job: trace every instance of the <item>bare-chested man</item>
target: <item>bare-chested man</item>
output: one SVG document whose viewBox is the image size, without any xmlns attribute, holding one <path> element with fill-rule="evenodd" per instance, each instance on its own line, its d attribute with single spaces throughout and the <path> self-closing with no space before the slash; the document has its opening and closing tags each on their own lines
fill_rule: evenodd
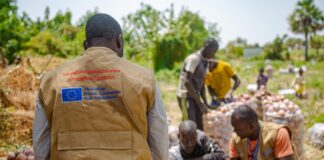
<svg viewBox="0 0 324 160">
<path fill-rule="evenodd" d="M 212 38 L 208 38 L 205 42 L 203 47 L 198 51 L 188 56 L 185 60 L 182 67 L 179 80 L 179 86 L 177 92 L 177 96 L 180 108 L 183 116 L 183 121 L 188 119 L 194 121 L 197 125 L 197 129 L 203 130 L 202 118 L 202 114 L 207 112 L 207 104 L 205 92 L 204 82 L 204 78 L 206 74 L 207 60 L 213 58 L 215 53 L 217 52 L 219 46 L 217 41 Z M 203 103 L 201 100 L 202 97 Z"/>
</svg>

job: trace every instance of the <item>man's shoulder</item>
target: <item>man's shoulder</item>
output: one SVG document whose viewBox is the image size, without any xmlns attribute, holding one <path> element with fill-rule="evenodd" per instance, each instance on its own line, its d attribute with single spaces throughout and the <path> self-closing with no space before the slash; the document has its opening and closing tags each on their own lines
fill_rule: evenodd
<svg viewBox="0 0 324 160">
<path fill-rule="evenodd" d="M 206 133 L 202 131 L 197 129 L 197 140 L 199 144 L 200 142 L 200 145 L 204 145 L 210 140 L 212 139 L 206 134 Z"/>
<path fill-rule="evenodd" d="M 240 143 L 242 140 L 245 140 L 243 139 L 242 139 L 234 132 L 233 134 L 232 132 L 231 139 L 231 143 L 236 144 Z"/>
<path fill-rule="evenodd" d="M 232 65 L 229 63 L 225 61 L 220 60 L 220 61 L 217 62 L 224 67 L 228 67 L 232 68 Z"/>
<path fill-rule="evenodd" d="M 264 136 L 264 137 L 268 136 L 272 137 L 276 135 L 278 133 L 279 129 L 284 128 L 286 128 L 288 132 L 290 132 L 289 128 L 285 125 L 283 125 L 271 122 L 259 122 L 262 128 L 262 129 Z"/>
<path fill-rule="evenodd" d="M 202 130 L 197 129 L 197 137 L 209 137 L 204 133 L 206 132 L 200 131 Z"/>
<path fill-rule="evenodd" d="M 187 57 L 185 60 L 186 61 L 199 61 L 201 58 L 198 51 L 194 53 L 193 53 L 188 56 Z"/>
<path fill-rule="evenodd" d="M 285 126 L 285 125 L 278 124 L 273 122 L 263 122 L 259 121 L 259 123 L 263 128 L 267 129 L 271 128 L 269 129 L 278 129 Z"/>
<path fill-rule="evenodd" d="M 182 158 L 180 150 L 180 145 L 178 144 L 179 145 L 172 146 L 169 150 L 169 158 L 171 159 L 175 159 L 175 160 L 179 159 L 183 159 Z"/>
</svg>

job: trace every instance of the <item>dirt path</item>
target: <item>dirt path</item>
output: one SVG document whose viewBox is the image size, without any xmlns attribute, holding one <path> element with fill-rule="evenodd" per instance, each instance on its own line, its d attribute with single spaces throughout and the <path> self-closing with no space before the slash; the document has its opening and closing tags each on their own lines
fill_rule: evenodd
<svg viewBox="0 0 324 160">
<path fill-rule="evenodd" d="M 305 154 L 304 159 L 307 160 L 324 160 L 324 150 L 320 150 L 316 148 L 309 144 L 308 145 L 308 140 L 305 140 L 304 145 L 304 156 Z"/>
</svg>

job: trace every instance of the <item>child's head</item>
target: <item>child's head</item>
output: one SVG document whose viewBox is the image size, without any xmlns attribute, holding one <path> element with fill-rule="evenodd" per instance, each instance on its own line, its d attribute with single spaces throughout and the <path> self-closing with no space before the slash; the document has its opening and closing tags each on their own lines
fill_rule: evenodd
<svg viewBox="0 0 324 160">
<path fill-rule="evenodd" d="M 304 72 L 302 68 L 299 68 L 299 72 L 298 70 L 299 75 L 303 75 L 303 71 Z"/>
<path fill-rule="evenodd" d="M 264 73 L 264 69 L 265 68 L 261 67 L 259 69 L 259 74 L 263 74 Z"/>
</svg>

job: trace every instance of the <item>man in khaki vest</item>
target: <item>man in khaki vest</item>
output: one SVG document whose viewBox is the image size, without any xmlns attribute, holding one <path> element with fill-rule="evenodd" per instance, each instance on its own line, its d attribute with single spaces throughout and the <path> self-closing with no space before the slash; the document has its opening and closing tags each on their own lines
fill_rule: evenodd
<svg viewBox="0 0 324 160">
<path fill-rule="evenodd" d="M 245 104 L 238 107 L 232 114 L 231 119 L 231 123 L 234 129 L 234 133 L 231 140 L 230 145 L 230 160 L 272 160 L 276 159 L 281 160 L 297 160 L 297 154 L 294 152 L 292 143 L 291 142 L 291 133 L 288 127 L 272 123 L 259 122 L 256 112 L 249 106 Z"/>
<path fill-rule="evenodd" d="M 36 108 L 33 132 L 33 144 L 35 159 L 40 160 L 46 159 L 59 160 L 86 160 L 90 159 L 129 160 L 136 159 L 147 160 L 154 159 L 163 160 L 168 158 L 168 142 L 167 121 L 164 106 L 153 73 L 122 58 L 123 54 L 123 47 L 122 32 L 120 26 L 116 20 L 110 16 L 105 14 L 98 14 L 91 17 L 86 25 L 86 39 L 84 43 L 85 51 L 83 55 L 68 62 L 49 73 L 43 77 L 40 86 Z"/>
</svg>

